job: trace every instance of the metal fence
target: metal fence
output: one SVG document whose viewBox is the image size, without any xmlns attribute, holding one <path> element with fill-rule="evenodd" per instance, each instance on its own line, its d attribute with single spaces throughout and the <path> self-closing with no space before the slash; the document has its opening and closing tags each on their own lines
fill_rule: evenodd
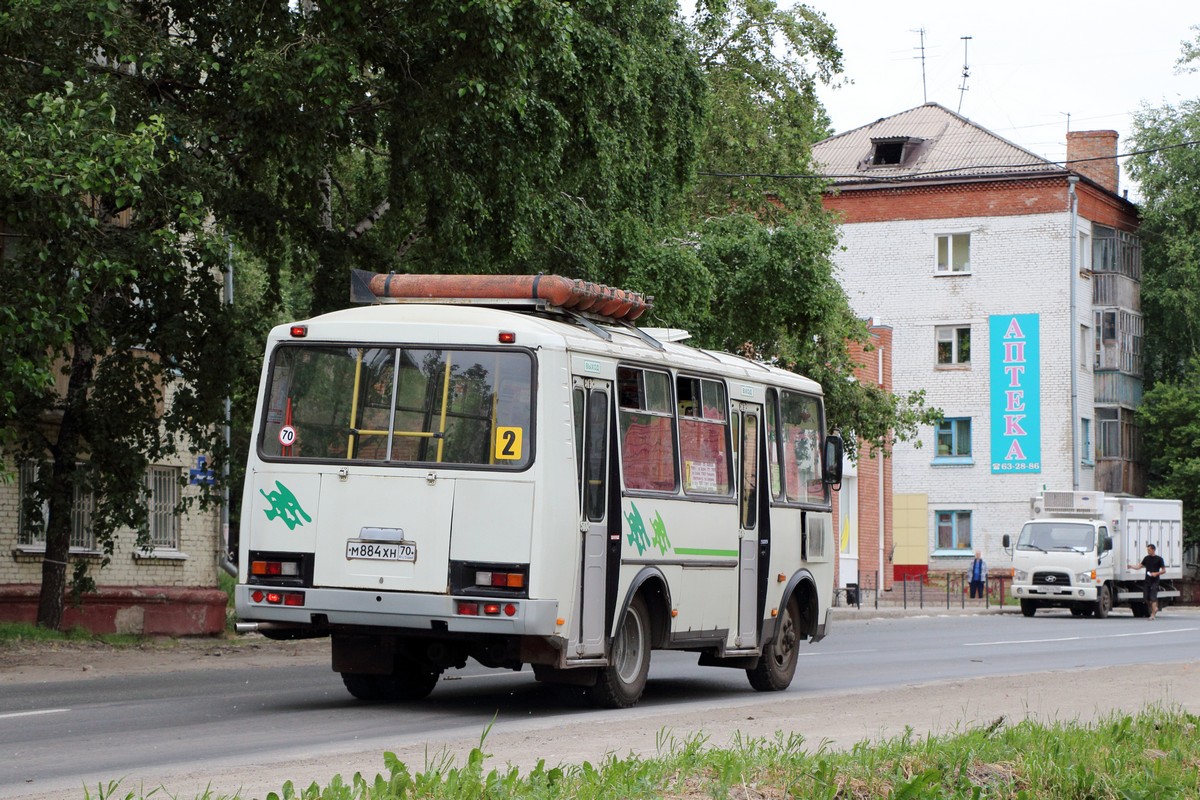
<svg viewBox="0 0 1200 800">
<path fill-rule="evenodd" d="M 923 579 L 893 581 L 891 589 L 880 590 L 879 572 L 858 574 L 858 582 L 835 590 L 834 606 L 925 608 L 955 608 L 1004 606 L 1006 602 L 1015 606 L 1015 601 L 1008 602 L 1005 591 L 1012 578 L 1006 575 L 989 577 L 985 584 L 982 597 L 970 598 L 968 573 L 932 572 Z"/>
</svg>

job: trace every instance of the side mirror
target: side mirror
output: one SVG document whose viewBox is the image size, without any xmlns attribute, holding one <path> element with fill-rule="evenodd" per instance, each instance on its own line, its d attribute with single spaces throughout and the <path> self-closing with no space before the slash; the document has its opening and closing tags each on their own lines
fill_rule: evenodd
<svg viewBox="0 0 1200 800">
<path fill-rule="evenodd" d="M 1107 552 L 1113 550 L 1113 542 L 1112 537 L 1104 537 L 1103 546 L 1103 552 Z"/>
<path fill-rule="evenodd" d="M 1002 547 L 1007 550 L 1011 547 L 1011 540 L 1009 534 L 1004 534 L 1002 537 Z"/>
<path fill-rule="evenodd" d="M 828 435 L 825 440 L 824 453 L 824 469 L 823 482 L 838 489 L 842 481 L 843 464 L 842 466 L 844 446 L 842 439 L 836 435 Z"/>
</svg>

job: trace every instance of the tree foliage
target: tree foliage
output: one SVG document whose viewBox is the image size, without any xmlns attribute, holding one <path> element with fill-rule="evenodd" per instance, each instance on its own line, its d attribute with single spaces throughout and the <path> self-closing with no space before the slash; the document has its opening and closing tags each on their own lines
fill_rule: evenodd
<svg viewBox="0 0 1200 800">
<path fill-rule="evenodd" d="M 1144 352 L 1147 387 L 1138 416 L 1149 460 L 1150 494 L 1184 499 L 1185 527 L 1189 540 L 1200 541 L 1200 497 L 1197 493 L 1197 476 L 1200 472 L 1200 373 L 1200 323 L 1195 312 L 1200 305 L 1200 193 L 1195 189 L 1200 183 L 1200 98 L 1182 100 L 1178 105 L 1144 106 L 1134 118 L 1134 137 L 1139 154 L 1130 159 L 1130 172 L 1140 184 L 1143 197 L 1141 235 L 1143 246 L 1142 308 L 1147 321 Z M 1200 61 L 1200 27 L 1192 42 L 1186 42 L 1176 69 L 1193 72 Z"/>
<path fill-rule="evenodd" d="M 9 456 L 42 464 L 27 511 L 34 519 L 48 508 L 41 623 L 57 626 L 69 552 L 70 501 L 77 486 L 99 498 L 92 525 L 103 543 L 120 527 L 147 529 L 142 478 L 146 465 L 183 451 L 205 452 L 218 469 L 229 462 L 218 435 L 224 397 L 233 396 L 238 448 L 245 446 L 264 333 L 274 321 L 344 306 L 350 268 L 407 272 L 551 272 L 633 288 L 656 296 L 655 323 L 689 326 L 700 344 L 742 350 L 809 373 L 827 385 L 832 423 L 882 445 L 890 428 L 906 438 L 926 414 L 918 397 L 899 399 L 848 381 L 847 342 L 864 336 L 834 278 L 835 225 L 821 207 L 821 183 L 713 173 L 811 173 L 810 146 L 828 127 L 813 88 L 839 73 L 840 57 L 829 22 L 806 6 L 780 10 L 773 0 L 703 0 L 690 22 L 681 18 L 674 0 L 387 1 L 246 3 L 229 0 L 8 0 L 0 11 L 0 214 L 6 236 L 0 274 L 0 442 Z M 233 258 L 239 277 L 234 309 L 222 306 L 219 272 Z"/>
</svg>

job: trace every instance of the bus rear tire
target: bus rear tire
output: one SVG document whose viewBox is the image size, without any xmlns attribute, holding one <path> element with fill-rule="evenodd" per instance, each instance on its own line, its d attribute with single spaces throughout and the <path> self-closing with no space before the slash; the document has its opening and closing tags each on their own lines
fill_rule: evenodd
<svg viewBox="0 0 1200 800">
<path fill-rule="evenodd" d="M 1021 612 L 1026 617 L 1033 617 L 1035 614 L 1037 609 L 1037 605 L 1036 601 L 1024 599 L 1020 601 Z"/>
<path fill-rule="evenodd" d="M 773 640 L 765 646 L 757 665 L 746 672 L 750 684 L 756 691 L 782 691 L 789 686 L 794 676 L 798 659 L 798 645 L 801 639 L 800 614 L 797 600 L 794 596 L 789 601 L 783 618 L 780 622 L 781 629 Z"/>
<path fill-rule="evenodd" d="M 626 610 L 612 643 L 608 665 L 600 669 L 596 682 L 590 690 L 592 702 L 599 707 L 610 708 L 627 708 L 637 704 L 646 686 L 650 661 L 651 644 L 649 612 L 641 595 L 636 595 Z"/>
</svg>

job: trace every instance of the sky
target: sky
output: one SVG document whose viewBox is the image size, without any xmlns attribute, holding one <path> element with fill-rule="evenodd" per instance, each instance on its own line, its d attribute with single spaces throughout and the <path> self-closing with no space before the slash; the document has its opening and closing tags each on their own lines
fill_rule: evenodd
<svg viewBox="0 0 1200 800">
<path fill-rule="evenodd" d="M 1168 0 L 1066 2 L 1062 0 L 1011 0 L 1007 3 L 937 0 L 913 3 L 896 0 L 807 0 L 807 5 L 822 12 L 837 30 L 848 85 L 818 91 L 837 132 L 843 132 L 927 102 L 936 102 L 1020 146 L 1053 161 L 1064 160 L 1067 130 L 1117 130 L 1120 154 L 1131 150 L 1132 115 L 1145 103 L 1158 106 L 1200 96 L 1200 73 L 1175 75 L 1182 40 L 1196 38 L 1191 26 L 1200 24 L 1200 1 Z M 1121 183 L 1136 200 L 1136 189 L 1123 171 Z M 924 88 L 922 83 L 921 28 L 924 32 Z M 964 43 L 969 74 L 963 86 Z"/>
</svg>

